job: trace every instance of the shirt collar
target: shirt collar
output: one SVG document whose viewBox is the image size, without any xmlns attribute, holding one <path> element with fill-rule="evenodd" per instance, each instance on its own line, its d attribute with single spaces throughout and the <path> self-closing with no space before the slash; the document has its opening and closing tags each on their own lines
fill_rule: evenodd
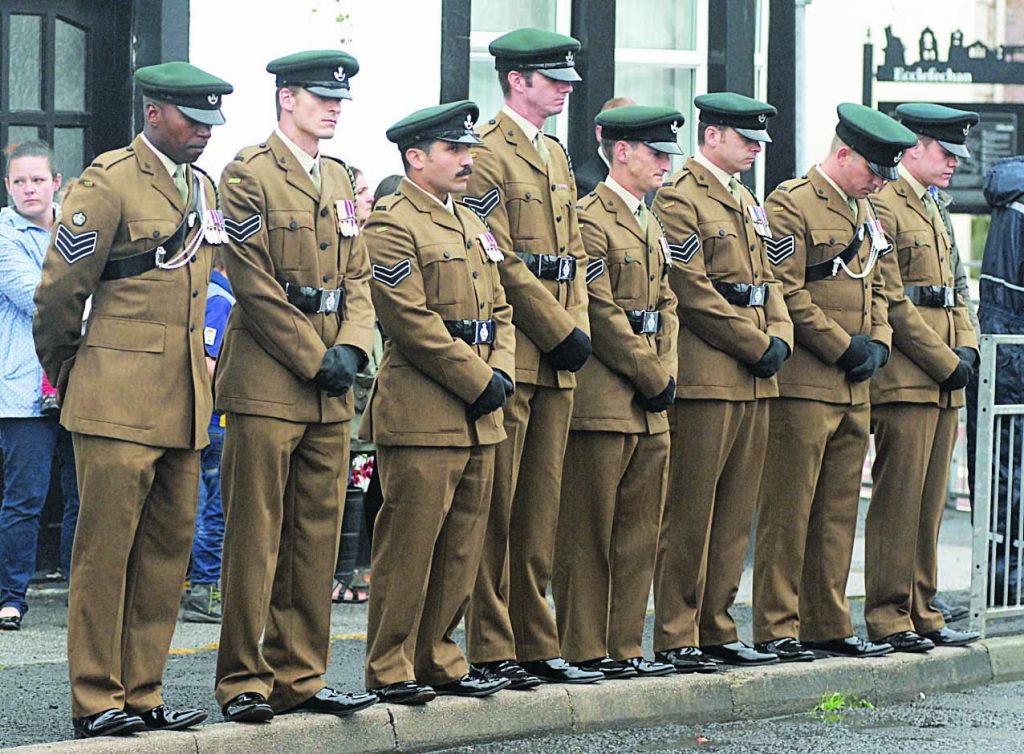
<svg viewBox="0 0 1024 754">
<path fill-rule="evenodd" d="M 928 188 L 915 178 L 901 163 L 897 168 L 899 173 L 908 183 L 916 196 L 924 202 L 924 194 L 928 192 Z"/>
<path fill-rule="evenodd" d="M 447 196 L 445 201 L 443 202 L 431 193 L 425 190 L 414 182 L 410 180 L 407 182 L 410 184 L 423 194 L 437 203 L 454 215 L 455 214 L 454 203 L 450 192 Z"/>
<path fill-rule="evenodd" d="M 540 130 L 518 113 L 506 104 L 502 106 L 502 111 L 520 127 L 524 132 L 528 140 L 533 142 Z"/>
<path fill-rule="evenodd" d="M 827 173 L 821 164 L 817 164 L 817 168 L 819 173 L 823 176 L 826 181 L 839 195 L 842 200 L 848 204 L 852 201 L 850 198 Z"/>
<path fill-rule="evenodd" d="M 704 155 L 702 151 L 698 149 L 693 156 L 693 159 L 708 169 L 722 184 L 728 192 L 730 182 L 734 176 L 713 163 Z"/>
<path fill-rule="evenodd" d="M 16 211 L 14 207 L 3 207 L 0 211 L 0 224 L 4 224 L 19 230 L 24 230 L 34 228 L 48 232 L 45 228 L 29 220 Z M 55 202 L 52 206 L 55 221 L 59 220 L 60 216 L 59 206 Z"/>
<path fill-rule="evenodd" d="M 281 131 L 280 128 L 275 128 L 275 132 L 285 145 L 294 155 L 302 168 L 307 174 L 311 173 L 314 166 L 319 160 L 319 153 L 316 157 L 311 156 L 303 150 Z"/>
<path fill-rule="evenodd" d="M 605 180 L 606 185 L 616 194 L 622 199 L 630 213 L 635 216 L 642 200 L 636 197 L 622 186 L 613 178 L 609 175 Z"/>
<path fill-rule="evenodd" d="M 185 167 L 176 163 L 151 143 L 143 132 L 140 136 L 143 141 L 154 153 L 172 178 L 179 167 Z"/>
</svg>

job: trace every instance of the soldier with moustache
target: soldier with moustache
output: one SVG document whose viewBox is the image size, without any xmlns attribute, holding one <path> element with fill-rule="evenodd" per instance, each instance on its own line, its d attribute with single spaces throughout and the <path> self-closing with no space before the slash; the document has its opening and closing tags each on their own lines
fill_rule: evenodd
<svg viewBox="0 0 1024 754">
<path fill-rule="evenodd" d="M 589 260 L 586 277 L 594 354 L 579 373 L 564 466 L 553 588 L 562 654 L 572 664 L 601 671 L 606 678 L 673 674 L 673 665 L 644 659 L 641 646 L 668 475 L 669 427 L 666 412 L 675 395 L 678 329 L 677 300 L 669 284 L 669 252 L 659 220 L 644 205 L 644 195 L 659 188 L 670 166 L 670 154 L 682 155 L 675 136 L 685 118 L 673 108 L 633 106 L 607 110 L 594 119 L 602 131 L 602 148 L 610 164 L 610 175 L 579 203 L 579 221 Z"/>
<path fill-rule="evenodd" d="M 775 663 L 776 656 L 754 650 L 738 640 L 736 625 L 729 612 L 740 583 L 762 465 L 770 399 L 779 394 L 774 376 L 791 352 L 793 333 L 779 284 L 774 279 L 765 254 L 765 242 L 771 235 L 761 206 L 736 175 L 751 167 L 769 137 L 765 123 L 777 113 L 774 106 L 739 94 L 724 92 L 699 96 L 698 153 L 658 192 L 653 208 L 664 224 L 671 260 L 669 280 L 678 300 L 680 360 L 675 403 L 669 408 L 671 447 L 669 490 L 662 521 L 654 585 L 655 609 L 654 647 L 656 660 L 673 664 L 679 672 L 714 672 L 720 663 L 751 666 Z"/>
<path fill-rule="evenodd" d="M 207 718 L 202 709 L 173 710 L 163 705 L 162 676 L 174 629 L 180 593 L 188 562 L 198 494 L 200 449 L 208 443 L 206 429 L 211 413 L 210 380 L 204 359 L 203 324 L 213 245 L 223 241 L 214 184 L 193 166 L 209 141 L 212 126 L 224 123 L 220 98 L 233 90 L 228 83 L 186 63 L 176 62 L 137 69 L 134 80 L 143 94 L 144 130 L 129 146 L 98 156 L 70 190 L 44 262 L 42 281 L 35 294 L 34 336 L 39 359 L 61 398 L 61 423 L 72 433 L 81 503 L 72 556 L 68 613 L 68 659 L 75 738 L 127 734 L 145 730 L 181 730 Z M 82 323 L 88 297 L 93 303 L 84 335 Z"/>
<path fill-rule="evenodd" d="M 505 253 L 474 211 L 453 201 L 452 193 L 463 191 L 473 167 L 470 146 L 481 143 L 472 130 L 479 111 L 474 102 L 460 101 L 416 111 L 387 129 L 387 137 L 400 149 L 407 174 L 394 194 L 379 201 L 364 230 L 372 268 L 371 293 L 387 341 L 363 430 L 377 446 L 384 502 L 375 524 L 365 683 L 385 703 L 423 704 L 437 695 L 484 697 L 510 685 L 510 678 L 486 677 L 471 669 L 451 634 L 464 615 L 477 574 L 493 481 L 495 448 L 505 437 L 501 408 L 513 391 L 515 341 L 511 309 L 504 297 L 498 266 Z"/>
<path fill-rule="evenodd" d="M 960 160 L 971 157 L 964 143 L 970 128 L 980 120 L 977 113 L 929 103 L 913 103 L 897 106 L 896 117 L 917 136 L 917 143 L 904 152 L 896 179 L 880 191 L 875 203 L 881 224 L 896 251 L 883 259 L 893 348 L 888 365 L 871 380 L 871 421 L 877 453 L 872 467 L 873 490 L 865 528 L 865 618 L 871 638 L 888 642 L 898 651 L 925 651 L 934 646 L 963 646 L 979 639 L 979 633 L 946 627 L 942 613 L 931 604 L 937 590 L 938 536 L 947 496 L 948 471 L 958 429 L 959 409 L 965 404 L 964 389 L 980 353 L 967 302 L 956 290 L 953 244 L 937 202 L 937 190 L 947 187 Z"/>
<path fill-rule="evenodd" d="M 215 382 L 217 409 L 227 413 L 222 472 L 225 525 L 222 573 L 222 624 L 216 674 L 216 697 L 226 720 L 238 722 L 268 721 L 277 713 L 299 711 L 346 715 L 376 703 L 376 696 L 365 692 L 339 693 L 324 682 L 330 646 L 331 586 L 343 508 L 339 486 L 347 468 L 353 400 L 350 389 L 374 342 L 374 316 L 369 294 L 369 265 L 364 247 L 358 241 L 354 178 L 344 163 L 319 154 L 320 141 L 333 137 L 342 99 L 350 99 L 349 81 L 358 71 L 358 62 L 344 51 L 315 50 L 271 60 L 266 71 L 275 75 L 278 125 L 265 142 L 242 149 L 223 171 L 220 185 L 229 242 L 223 256 L 236 300 L 226 328 Z"/>
<path fill-rule="evenodd" d="M 513 689 L 531 688 L 541 682 L 589 683 L 603 678 L 601 671 L 577 669 L 560 657 L 557 627 L 546 597 L 553 567 L 563 460 L 573 403 L 574 375 L 590 355 L 585 278 L 586 257 L 577 221 L 575 186 L 567 153 L 557 140 L 541 131 L 546 119 L 562 111 L 573 82 L 581 80 L 573 67 L 580 42 L 570 37 L 538 29 L 524 28 L 507 33 L 489 44 L 506 102 L 501 111 L 478 131 L 483 144 L 474 150 L 474 170 L 462 201 L 487 221 L 500 249 L 508 251 L 498 266 L 516 327 L 515 390 L 503 412 L 507 438 L 496 450 L 494 489 L 478 578 L 467 618 L 467 647 L 473 666 L 486 676 L 511 679 Z"/>
<path fill-rule="evenodd" d="M 811 661 L 819 654 L 865 658 L 892 652 L 890 644 L 864 640 L 854 634 L 845 592 L 854 545 L 862 468 L 869 441 L 869 379 L 888 361 L 891 339 L 881 266 L 876 263 L 890 252 L 870 196 L 895 176 L 902 151 L 915 142 L 913 134 L 884 114 L 858 104 L 845 103 L 838 106 L 838 123 L 829 155 L 803 177 L 782 183 L 765 201 L 774 238 L 769 243 L 769 258 L 783 289 L 797 339 L 794 354 L 779 375 L 780 398 L 773 402 L 761 491 L 754 566 L 753 630 L 756 647 L 785 661 Z"/>
</svg>

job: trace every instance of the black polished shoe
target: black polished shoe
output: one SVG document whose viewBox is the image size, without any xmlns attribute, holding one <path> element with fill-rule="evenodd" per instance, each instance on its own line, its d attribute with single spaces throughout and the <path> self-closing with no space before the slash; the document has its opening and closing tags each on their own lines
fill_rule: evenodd
<svg viewBox="0 0 1024 754">
<path fill-rule="evenodd" d="M 765 642 L 757 643 L 753 646 L 758 652 L 776 655 L 780 662 L 809 662 L 816 659 L 814 652 L 806 648 L 797 640 L 791 637 L 785 637 Z"/>
<path fill-rule="evenodd" d="M 710 657 L 715 658 L 726 664 L 741 666 L 760 666 L 778 663 L 780 659 L 776 655 L 760 652 L 740 641 L 736 641 L 727 644 L 702 646 L 701 651 Z"/>
<path fill-rule="evenodd" d="M 626 658 L 622 662 L 633 668 L 637 676 L 644 677 L 653 677 L 671 675 L 675 673 L 676 669 L 672 664 L 665 662 L 652 661 L 648 660 L 643 657 Z"/>
<path fill-rule="evenodd" d="M 569 663 L 561 657 L 538 661 L 527 661 L 519 663 L 526 672 L 534 675 L 549 683 L 583 684 L 592 683 L 603 679 L 604 675 L 601 671 L 593 670 L 587 670 Z"/>
<path fill-rule="evenodd" d="M 437 685 L 433 687 L 438 696 L 447 695 L 469 697 L 486 697 L 510 686 L 511 682 L 508 678 L 487 678 L 475 673 L 470 672 L 455 680 L 444 684 Z"/>
<path fill-rule="evenodd" d="M 602 673 L 605 679 L 619 679 L 637 676 L 636 670 L 630 665 L 626 663 L 614 660 L 607 656 L 576 663 L 578 666 L 586 670 L 596 670 Z"/>
<path fill-rule="evenodd" d="M 706 655 L 696 647 L 682 647 L 669 650 L 655 652 L 655 660 L 660 663 L 666 663 L 672 665 L 677 673 L 717 673 L 720 669 L 720 663 Z"/>
<path fill-rule="evenodd" d="M 503 660 L 490 662 L 470 664 L 471 671 L 486 679 L 498 679 L 503 678 L 509 680 L 508 690 L 528 690 L 540 686 L 543 682 L 539 677 L 527 673 L 519 664 L 512 660 Z"/>
<path fill-rule="evenodd" d="M 221 708 L 225 721 L 243 723 L 269 722 L 274 716 L 273 710 L 263 695 L 256 692 L 243 692 L 230 700 Z"/>
<path fill-rule="evenodd" d="M 165 730 L 170 731 L 183 730 L 199 724 L 207 719 L 208 713 L 204 710 L 193 708 L 182 710 L 172 710 L 163 704 L 148 710 L 137 713 L 144 723 L 146 728 L 152 730 Z"/>
<path fill-rule="evenodd" d="M 931 609 L 941 613 L 946 623 L 949 623 L 961 620 L 967 617 L 970 613 L 969 609 L 965 607 L 952 605 L 940 597 L 936 595 L 931 601 L 930 605 Z"/>
<path fill-rule="evenodd" d="M 894 651 L 892 646 L 884 642 L 875 642 L 864 640 L 855 635 L 848 637 L 817 641 L 801 641 L 802 646 L 824 656 L 861 658 L 876 657 L 888 654 Z"/>
<path fill-rule="evenodd" d="M 945 626 L 938 630 L 926 633 L 922 635 L 924 639 L 929 640 L 936 646 L 965 646 L 974 642 L 980 639 L 980 633 L 973 631 L 959 631 Z"/>
<path fill-rule="evenodd" d="M 886 636 L 883 641 L 891 645 L 896 652 L 915 653 L 920 653 L 929 651 L 936 646 L 930 639 L 925 638 L 913 631 L 903 631 Z"/>
<path fill-rule="evenodd" d="M 330 714 L 338 716 L 344 716 L 354 713 L 372 706 L 378 702 L 377 694 L 367 691 L 362 691 L 347 693 L 343 693 L 329 687 L 324 687 L 314 695 L 300 704 L 288 710 L 287 713 L 304 712 Z"/>
<path fill-rule="evenodd" d="M 144 722 L 139 716 L 114 708 L 95 714 L 72 719 L 75 739 L 81 739 L 105 736 L 121 736 L 141 732 L 147 728 Z"/>
<path fill-rule="evenodd" d="M 420 705 L 428 703 L 436 697 L 435 691 L 431 686 L 418 683 L 414 681 L 403 681 L 367 690 L 376 696 L 379 701 L 391 704 Z"/>
</svg>

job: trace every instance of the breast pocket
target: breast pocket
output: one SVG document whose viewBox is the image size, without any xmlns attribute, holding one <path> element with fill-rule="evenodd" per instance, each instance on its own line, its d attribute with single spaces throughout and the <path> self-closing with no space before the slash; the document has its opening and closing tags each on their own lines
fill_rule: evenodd
<svg viewBox="0 0 1024 754">
<path fill-rule="evenodd" d="M 310 252 L 310 258 L 306 258 L 305 250 L 316 250 L 316 246 L 314 218 L 311 212 L 303 210 L 283 210 L 268 210 L 267 217 L 270 255 L 276 266 L 283 270 L 299 270 L 311 268 L 316 257 Z"/>
<path fill-rule="evenodd" d="M 645 269 L 635 250 L 619 249 L 609 249 L 607 263 L 613 297 L 620 304 L 632 304 L 645 296 Z"/>
<path fill-rule="evenodd" d="M 897 234 L 896 244 L 901 273 L 904 283 L 923 283 L 929 278 L 929 274 L 935 262 L 936 253 L 933 244 L 933 234 L 923 230 L 913 230 Z"/>
<path fill-rule="evenodd" d="M 506 185 L 507 205 L 511 234 L 516 240 L 523 239 L 533 239 L 546 237 L 547 231 L 547 220 L 544 215 L 543 191 L 532 183 L 511 183 Z M 543 253 L 553 253 L 550 249 Z"/>
<path fill-rule="evenodd" d="M 469 270 L 465 250 L 459 243 L 421 247 L 418 252 L 423 280 L 424 289 L 428 305 L 434 304 L 444 306 L 463 302 L 469 299 Z"/>
<path fill-rule="evenodd" d="M 738 254 L 740 241 L 739 235 L 731 222 L 719 221 L 711 221 L 698 224 L 698 230 L 700 235 L 705 268 L 708 273 L 717 273 L 724 274 L 735 272 L 741 258 Z"/>
</svg>

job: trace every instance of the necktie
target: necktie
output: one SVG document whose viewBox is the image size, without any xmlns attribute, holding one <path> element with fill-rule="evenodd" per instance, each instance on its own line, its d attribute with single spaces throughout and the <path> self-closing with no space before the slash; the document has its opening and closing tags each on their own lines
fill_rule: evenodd
<svg viewBox="0 0 1024 754">
<path fill-rule="evenodd" d="M 934 225 L 939 214 L 938 208 L 936 204 L 935 199 L 931 192 L 926 190 L 923 196 L 923 202 L 926 209 Z"/>
<path fill-rule="evenodd" d="M 847 201 L 849 207 L 855 224 L 856 224 L 859 214 L 857 200 L 850 198 Z"/>
<path fill-rule="evenodd" d="M 318 193 L 321 189 L 321 175 L 319 167 L 319 160 L 313 162 L 313 164 L 310 170 L 310 177 Z"/>
<path fill-rule="evenodd" d="M 188 188 L 185 175 L 186 171 L 184 165 L 177 165 L 172 177 L 174 183 L 181 197 L 185 201 L 187 201 L 188 195 Z"/>
<path fill-rule="evenodd" d="M 736 200 L 737 204 L 741 204 L 741 196 L 739 187 L 739 183 L 734 176 L 729 179 L 728 190 L 732 197 Z"/>
<path fill-rule="evenodd" d="M 545 165 L 548 163 L 550 154 L 546 144 L 546 139 L 542 132 L 539 131 L 534 138 L 533 143 L 537 151 Z"/>
<path fill-rule="evenodd" d="M 634 214 L 642 230 L 646 232 L 648 225 L 648 213 L 643 202 L 641 202 Z"/>
</svg>

